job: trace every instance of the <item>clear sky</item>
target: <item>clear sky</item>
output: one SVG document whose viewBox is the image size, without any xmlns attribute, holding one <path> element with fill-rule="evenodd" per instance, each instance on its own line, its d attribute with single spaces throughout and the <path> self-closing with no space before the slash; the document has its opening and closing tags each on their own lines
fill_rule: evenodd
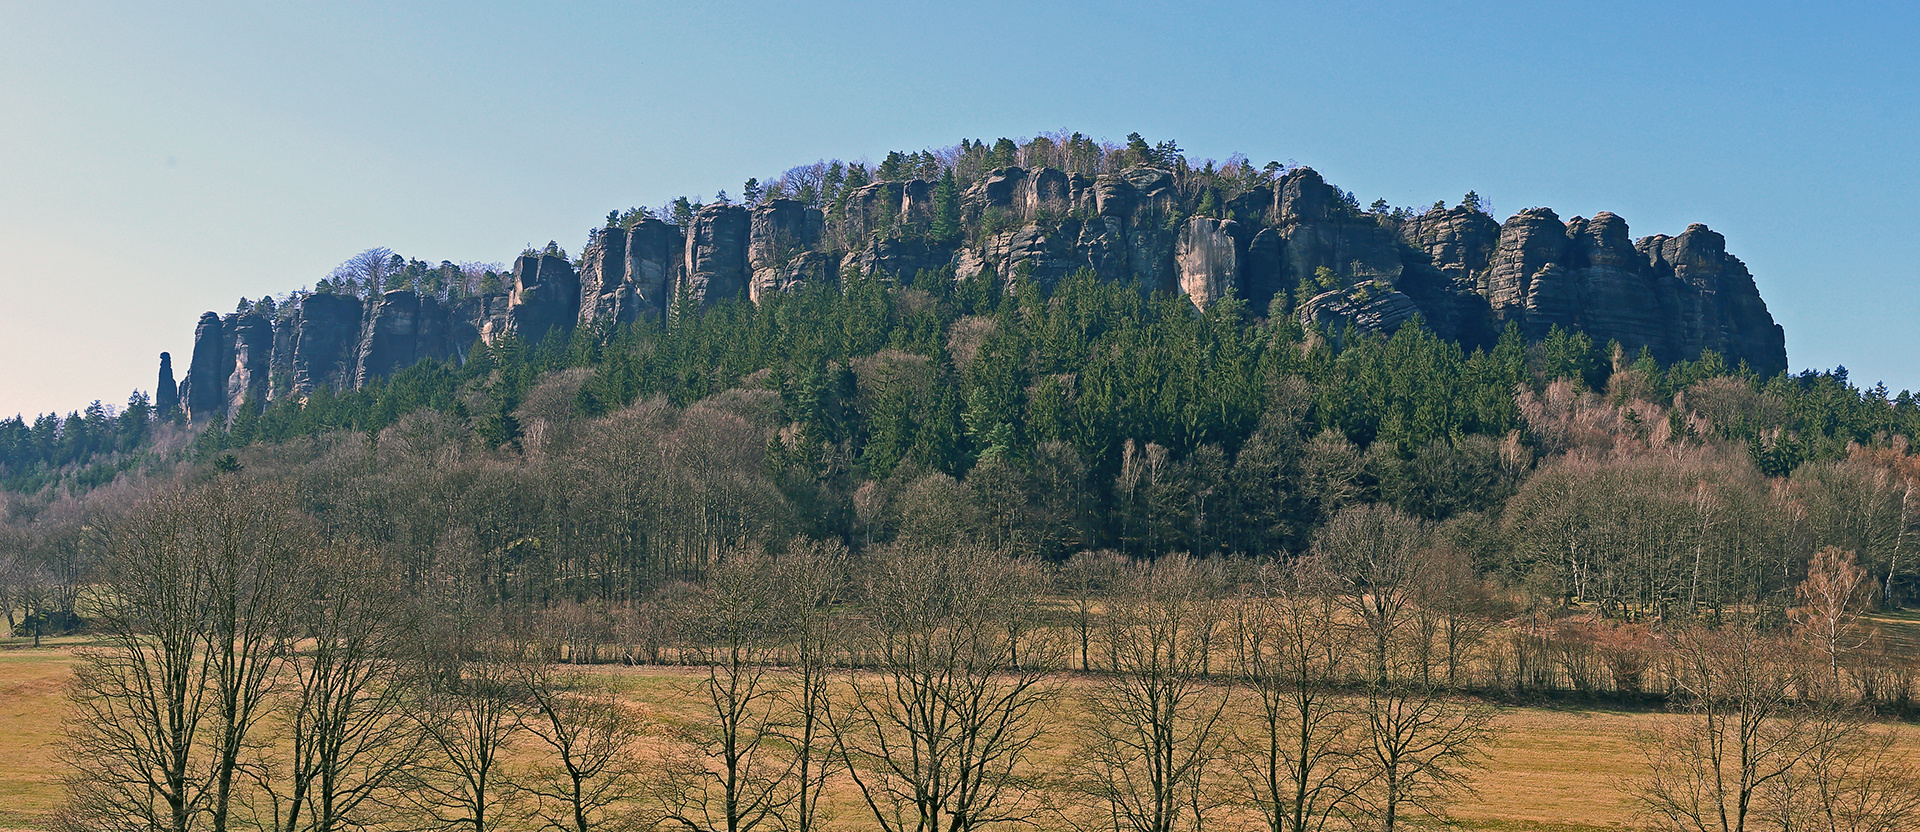
<svg viewBox="0 0 1920 832">
<path fill-rule="evenodd" d="M 848 159 L 1065 128 L 1117 141 L 1130 132 L 1177 141 L 1192 159 L 1246 156 L 1311 165 L 1362 200 L 1415 206 L 1477 190 L 1501 218 L 1530 205 L 1552 206 L 1563 218 L 1613 210 L 1640 236 L 1707 222 L 1749 266 L 1785 335 L 1793 369 L 1848 366 L 1856 382 L 1919 389 L 1920 262 L 1910 208 L 1920 191 L 1920 4 L 1340 3 L 602 3 L 0 2 L 0 414 L 67 411 L 153 389 L 159 351 L 185 366 L 198 314 L 311 284 L 353 253 L 379 245 L 425 261 L 502 261 L 549 238 L 576 252 L 608 210 L 715 192 L 822 157 Z"/>
</svg>

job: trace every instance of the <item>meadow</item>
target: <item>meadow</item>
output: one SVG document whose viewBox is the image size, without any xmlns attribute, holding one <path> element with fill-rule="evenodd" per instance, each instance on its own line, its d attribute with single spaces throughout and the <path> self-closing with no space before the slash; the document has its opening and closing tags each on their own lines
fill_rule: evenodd
<svg viewBox="0 0 1920 832">
<path fill-rule="evenodd" d="M 1525 832 L 1575 832 L 1637 828 L 1636 806 L 1626 786 L 1646 765 L 1640 738 L 1681 718 L 1670 713 L 1590 707 L 1529 705 L 1503 707 L 1495 723 L 1498 737 L 1472 779 L 1473 791 L 1460 797 L 1451 809 L 1455 828 Z M 59 752 L 66 690 L 85 640 L 59 638 L 36 650 L 18 639 L 0 642 L 0 832 L 45 832 L 63 797 Z M 698 687 L 706 680 L 703 669 L 671 666 L 601 666 L 589 671 L 608 680 L 635 709 L 661 726 L 692 725 L 701 720 Z M 865 829 L 872 824 L 852 787 L 843 785 L 832 793 L 826 809 L 834 829 Z M 1039 757 L 1051 764 L 1065 764 L 1072 750 L 1061 743 L 1072 731 L 1055 731 Z M 1910 638 L 1920 617 L 1907 614 L 1882 619 L 1903 638 Z M 1902 725 L 1901 744 L 1920 757 L 1920 727 Z M 1077 718 L 1071 694 L 1054 704 L 1063 725 Z M 1069 695 L 1079 679 L 1066 680 Z"/>
</svg>

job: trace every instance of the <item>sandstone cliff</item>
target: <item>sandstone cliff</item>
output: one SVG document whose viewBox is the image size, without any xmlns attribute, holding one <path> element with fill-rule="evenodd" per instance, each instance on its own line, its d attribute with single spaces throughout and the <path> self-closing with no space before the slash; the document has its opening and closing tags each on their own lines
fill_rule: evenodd
<svg viewBox="0 0 1920 832">
<path fill-rule="evenodd" d="M 361 386 L 424 359 L 461 361 L 473 343 L 514 336 L 531 343 L 582 325 L 667 324 L 679 298 L 700 306 L 751 301 L 858 272 L 905 281 L 927 269 L 961 280 L 987 272 L 1049 286 L 1080 270 L 1146 290 L 1186 295 L 1201 310 L 1234 295 L 1257 316 L 1287 310 L 1312 327 L 1388 331 L 1415 319 L 1469 347 L 1490 345 L 1510 323 L 1535 340 L 1559 325 L 1671 362 L 1714 350 L 1765 375 L 1785 370 L 1784 340 L 1744 264 L 1706 226 L 1692 225 L 1677 236 L 1631 237 L 1626 221 L 1608 212 L 1563 221 L 1548 208 L 1529 208 L 1501 223 L 1473 207 L 1437 208 L 1415 215 L 1363 211 L 1310 167 L 1222 191 L 1194 187 L 1191 171 L 1136 166 L 1091 177 L 1051 168 L 1005 167 L 986 173 L 958 193 L 959 235 L 939 240 L 929 230 L 941 209 L 933 182 L 918 179 L 873 182 L 845 192 L 830 215 L 817 205 L 779 197 L 751 207 L 717 203 L 698 209 L 684 228 L 649 216 L 591 232 L 580 260 L 531 252 L 518 258 L 503 292 L 454 300 L 401 290 L 366 299 L 309 293 L 271 314 L 202 315 L 177 400 L 195 422 L 233 415 L 244 403 Z M 170 400 L 170 365 L 163 359 L 161 404 Z"/>
</svg>

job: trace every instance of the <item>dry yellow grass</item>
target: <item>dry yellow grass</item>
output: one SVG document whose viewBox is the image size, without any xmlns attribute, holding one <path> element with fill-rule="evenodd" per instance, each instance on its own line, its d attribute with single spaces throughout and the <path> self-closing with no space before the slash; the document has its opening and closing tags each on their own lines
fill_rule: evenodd
<svg viewBox="0 0 1920 832">
<path fill-rule="evenodd" d="M 59 782 L 62 772 L 57 756 L 65 704 L 65 686 L 73 671 L 74 657 L 70 646 L 36 649 L 0 649 L 0 830 L 38 829 L 63 798 Z"/>
<path fill-rule="evenodd" d="M 1635 807 L 1622 785 L 1644 765 L 1636 737 L 1679 718 L 1665 714 L 1586 709 L 1516 708 L 1503 712 L 1496 723 L 1500 738 L 1474 782 L 1478 793 L 1462 798 L 1452 809 L 1459 828 L 1524 832 L 1585 832 L 1631 828 Z M 61 799 L 56 755 L 66 686 L 75 662 L 71 645 L 39 650 L 0 649 L 0 832 L 41 829 Z M 701 669 L 669 667 L 602 667 L 591 671 L 604 676 L 647 715 L 666 723 L 689 724 L 701 720 Z M 1048 720 L 1058 741 L 1038 751 L 1037 761 L 1048 767 L 1069 765 L 1072 751 L 1068 743 L 1081 710 L 1070 696 L 1059 703 Z M 827 808 L 840 829 L 865 829 L 872 824 L 851 785 L 841 784 Z M 1920 755 L 1920 729 L 1902 726 L 1903 743 Z"/>
</svg>

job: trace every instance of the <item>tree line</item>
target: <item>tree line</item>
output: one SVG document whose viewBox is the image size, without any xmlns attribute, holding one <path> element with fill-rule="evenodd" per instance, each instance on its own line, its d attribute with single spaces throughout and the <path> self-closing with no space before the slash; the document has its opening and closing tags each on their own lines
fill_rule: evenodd
<svg viewBox="0 0 1920 832">
<path fill-rule="evenodd" d="M 800 535 L 861 548 L 902 539 L 978 540 L 1057 562 L 1082 551 L 1113 550 L 1138 559 L 1165 555 L 1287 557 L 1306 550 L 1317 530 L 1348 506 L 1382 504 L 1429 523 L 1484 576 L 1546 610 L 1584 604 L 1622 622 L 1722 616 L 1732 609 L 1761 609 L 1779 623 L 1814 553 L 1826 545 L 1856 553 L 1891 606 L 1910 602 L 1915 592 L 1912 401 L 1849 386 L 1842 371 L 1759 379 L 1709 355 L 1665 368 L 1563 331 L 1532 345 L 1510 331 L 1490 350 L 1469 352 L 1414 325 L 1387 336 L 1319 333 L 1224 302 L 1207 312 L 1080 274 L 1045 292 L 1024 279 L 951 282 L 929 273 L 905 284 L 864 277 L 701 313 L 678 309 L 670 325 L 585 329 L 532 346 L 510 340 L 477 348 L 463 366 L 424 362 L 362 389 L 245 408 L 229 423 L 191 432 L 139 407 L 75 416 L 72 429 L 0 427 L 10 481 L 39 489 L 4 493 L 10 593 L 38 626 L 67 627 L 97 548 L 89 543 L 92 505 L 114 506 L 178 465 L 227 461 L 297 487 L 306 508 L 334 530 L 363 536 L 409 564 L 415 586 L 453 571 L 483 576 L 489 604 L 534 610 L 556 602 L 635 604 L 674 581 L 693 579 L 727 547 Z M 88 438 L 91 464 L 18 463 L 26 457 Z"/>
<path fill-rule="evenodd" d="M 1824 548 L 1798 584 L 1788 625 L 1771 627 L 1752 611 L 1652 628 L 1588 621 L 1620 637 L 1574 658 L 1564 634 L 1525 623 L 1426 522 L 1379 503 L 1346 507 L 1316 531 L 1307 549 L 1291 559 L 1135 558 L 1090 551 L 1056 564 L 991 542 L 904 538 L 860 548 L 806 538 L 725 548 L 693 579 L 620 611 L 568 603 L 520 616 L 487 603 L 481 579 L 453 576 L 410 588 L 407 562 L 305 510 L 295 489 L 246 470 L 173 483 L 100 522 L 100 566 L 88 595 L 96 635 L 75 683 L 64 829 L 568 829 L 976 829 L 1011 826 L 1154 832 L 1236 825 L 1272 830 L 1405 829 L 1444 819 L 1498 737 L 1497 697 L 1462 695 L 1491 684 L 1523 691 L 1546 675 L 1609 671 L 1618 688 L 1662 692 L 1685 715 L 1646 740 L 1647 770 L 1626 784 L 1649 818 L 1681 828 L 1894 830 L 1920 820 L 1920 779 L 1870 710 L 1898 668 L 1870 647 L 1863 616 L 1874 600 L 1872 580 L 1849 553 Z M 604 664 L 674 664 L 688 693 L 676 718 L 663 718 L 657 693 L 626 688 Z"/>
</svg>

